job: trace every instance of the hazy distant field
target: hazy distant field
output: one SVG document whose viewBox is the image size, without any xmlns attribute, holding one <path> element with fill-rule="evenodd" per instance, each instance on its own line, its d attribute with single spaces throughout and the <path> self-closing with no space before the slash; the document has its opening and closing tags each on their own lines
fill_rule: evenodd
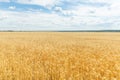
<svg viewBox="0 0 120 80">
<path fill-rule="evenodd" d="M 73 32 L 75 33 L 69 32 L 40 32 L 0 32 L 0 80 L 120 80 L 120 33 L 95 33 L 89 32 L 90 33 L 85 33 Z"/>
</svg>

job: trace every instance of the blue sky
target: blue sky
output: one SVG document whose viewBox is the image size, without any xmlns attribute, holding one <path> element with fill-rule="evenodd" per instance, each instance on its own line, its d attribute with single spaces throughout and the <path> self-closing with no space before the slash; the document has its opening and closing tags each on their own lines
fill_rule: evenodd
<svg viewBox="0 0 120 80">
<path fill-rule="evenodd" d="M 102 30 L 109 29 L 111 30 L 116 29 L 120 29 L 120 0 L 0 0 L 0 30 Z"/>
</svg>

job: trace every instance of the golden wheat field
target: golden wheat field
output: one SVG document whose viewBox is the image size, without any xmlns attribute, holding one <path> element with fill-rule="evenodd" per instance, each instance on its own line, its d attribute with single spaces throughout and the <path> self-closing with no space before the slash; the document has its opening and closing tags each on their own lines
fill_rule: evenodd
<svg viewBox="0 0 120 80">
<path fill-rule="evenodd" d="M 120 80 L 120 33 L 107 33 L 83 32 L 85 33 L 79 32 L 29 32 L 0 32 L 0 80 Z"/>
</svg>

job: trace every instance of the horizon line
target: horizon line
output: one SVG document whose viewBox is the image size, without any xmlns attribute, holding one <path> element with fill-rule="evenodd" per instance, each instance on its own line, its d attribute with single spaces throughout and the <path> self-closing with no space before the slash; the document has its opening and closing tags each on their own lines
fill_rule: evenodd
<svg viewBox="0 0 120 80">
<path fill-rule="evenodd" d="M 120 30 L 0 30 L 0 32 L 120 32 Z"/>
</svg>

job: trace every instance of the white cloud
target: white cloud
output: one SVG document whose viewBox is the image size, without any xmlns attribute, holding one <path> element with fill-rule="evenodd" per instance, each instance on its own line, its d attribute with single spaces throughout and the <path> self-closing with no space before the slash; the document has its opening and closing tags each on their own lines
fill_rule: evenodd
<svg viewBox="0 0 120 80">
<path fill-rule="evenodd" d="M 120 4 L 115 4 L 117 5 L 105 6 L 98 7 L 83 5 L 82 7 L 81 5 L 77 6 L 72 10 L 69 11 L 72 11 L 73 14 L 79 16 L 92 16 L 105 17 L 118 16 L 119 16 L 120 12 Z"/>
<path fill-rule="evenodd" d="M 56 14 L 50 14 L 39 12 L 33 13 L 29 12 L 23 13 L 25 12 L 20 12 L 4 11 L 0 11 L 1 14 L 5 16 L 6 16 L 8 17 L 4 20 L 0 22 L 1 26 L 0 27 L 5 27 L 3 28 L 7 27 L 8 29 L 12 29 L 10 28 L 14 29 L 21 30 L 33 30 L 31 29 L 35 30 L 39 30 L 37 29 L 42 30 L 51 30 L 49 29 L 53 30 L 56 29 L 54 30 L 59 29 L 57 30 L 62 29 L 66 29 L 68 28 L 69 30 L 70 26 L 70 25 L 68 21 L 70 19 L 66 18 L 62 17 L 63 16 L 59 16 Z M 12 27 L 13 27 L 15 28 L 13 28 Z"/>
<path fill-rule="evenodd" d="M 74 10 L 63 10 L 62 7 L 57 7 L 57 5 L 54 9 L 55 12 L 60 13 L 65 16 L 70 16 L 74 15 Z"/>
<path fill-rule="evenodd" d="M 0 14 L 0 25 L 4 27 L 9 26 L 11 26 L 8 28 L 15 27 L 11 29 L 24 29 L 29 30 L 34 29 L 38 30 L 39 29 L 44 30 L 48 29 L 48 30 L 52 29 L 51 30 L 57 29 L 55 30 L 64 29 L 120 29 L 119 25 L 120 25 L 120 5 L 120 0 L 83 0 L 76 0 L 72 1 L 70 0 L 66 0 L 66 1 L 77 4 L 80 1 L 88 3 L 94 3 L 97 5 L 98 3 L 102 3 L 109 4 L 109 5 L 97 7 L 98 6 L 90 6 L 86 4 L 73 6 L 75 7 L 73 8 L 64 9 L 65 6 L 61 6 L 57 7 L 57 6 L 54 8 L 53 13 L 45 13 L 41 11 L 38 11 L 34 12 L 34 9 L 30 9 L 31 12 L 21 12 L 3 11 L 1 9 Z M 63 0 L 17 0 L 18 3 L 31 4 L 35 4 L 44 6 L 48 8 L 50 8 L 58 4 L 62 4 L 62 1 L 65 1 Z M 9 9 L 12 10 L 16 9 L 16 7 L 14 6 L 10 6 Z M 5 0 L 5 1 L 9 1 L 10 0 Z M 58 14 L 62 14 L 62 16 L 60 15 Z M 4 0 L 0 0 L 1 1 L 3 1 Z M 65 4 L 68 5 L 70 4 Z M 63 16 L 64 15 L 66 16 Z"/>
<path fill-rule="evenodd" d="M 60 7 L 55 7 L 54 11 L 55 10 L 57 12 L 62 12 L 64 10 Z"/>
<path fill-rule="evenodd" d="M 9 6 L 9 8 L 7 9 L 14 10 L 17 8 L 15 6 Z"/>
<path fill-rule="evenodd" d="M 87 29 L 120 29 L 120 27 L 118 26 L 120 23 L 120 19 L 115 17 L 98 17 L 82 16 L 78 16 L 68 17 L 60 16 L 54 13 L 53 14 L 49 14 L 40 12 L 30 13 L 32 12 L 20 12 L 4 11 L 0 11 L 1 14 L 0 15 L 6 17 L 5 19 L 0 21 L 1 26 L 0 27 L 3 27 L 0 29 L 6 29 L 10 30 L 8 29 L 17 30 L 74 30 L 78 29 L 76 30 Z M 108 24 L 112 24 L 109 26 L 106 26 L 108 25 Z M 102 25 L 106 25 L 105 27 Z"/>
</svg>

